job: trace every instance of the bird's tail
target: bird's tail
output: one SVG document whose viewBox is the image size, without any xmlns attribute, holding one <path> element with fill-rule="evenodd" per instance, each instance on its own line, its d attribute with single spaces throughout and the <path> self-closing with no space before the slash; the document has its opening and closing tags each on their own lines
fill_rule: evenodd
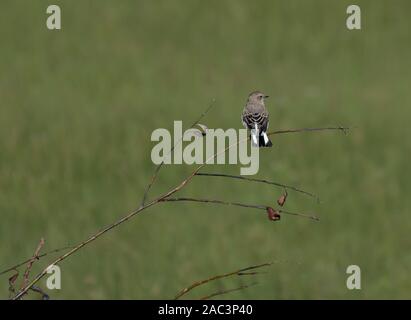
<svg viewBox="0 0 411 320">
<path fill-rule="evenodd" d="M 262 131 L 259 137 L 259 147 L 272 147 L 272 143 L 265 131 Z"/>
<path fill-rule="evenodd" d="M 263 131 L 257 135 L 257 134 L 253 129 L 251 133 L 251 138 L 252 144 L 253 146 L 264 147 L 272 147 L 272 143 L 267 134 Z"/>
</svg>

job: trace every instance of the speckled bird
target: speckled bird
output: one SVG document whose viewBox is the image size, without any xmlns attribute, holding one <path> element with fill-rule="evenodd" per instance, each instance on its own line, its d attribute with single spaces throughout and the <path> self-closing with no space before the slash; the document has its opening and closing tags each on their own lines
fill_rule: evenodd
<svg viewBox="0 0 411 320">
<path fill-rule="evenodd" d="M 245 106 L 241 117 L 244 127 L 251 130 L 251 141 L 254 146 L 263 147 L 271 147 L 272 143 L 269 138 L 266 132 L 268 128 L 269 122 L 269 114 L 265 106 L 265 99 L 270 97 L 259 91 L 255 91 L 249 94 L 247 102 Z"/>
</svg>

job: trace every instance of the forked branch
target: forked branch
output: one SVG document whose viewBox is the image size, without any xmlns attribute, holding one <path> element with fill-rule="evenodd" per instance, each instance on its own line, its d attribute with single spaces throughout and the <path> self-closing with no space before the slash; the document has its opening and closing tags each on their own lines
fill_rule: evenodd
<svg viewBox="0 0 411 320">
<path fill-rule="evenodd" d="M 190 183 L 189 182 L 197 175 L 202 168 L 221 153 L 226 151 L 233 146 L 238 144 L 243 141 L 239 141 L 230 145 L 220 152 L 213 155 L 203 164 L 199 166 L 176 186 L 165 193 L 146 203 L 147 196 L 149 191 L 156 180 L 162 165 L 157 166 L 153 176 L 144 193 L 143 199 L 139 207 L 125 215 L 120 219 L 93 234 L 85 240 L 71 247 L 71 249 L 56 259 L 33 279 L 30 283 L 26 284 L 12 299 L 19 299 L 41 279 L 46 275 L 49 267 L 60 263 L 77 252 L 84 247 L 93 242 L 103 235 L 124 223 L 139 214 L 143 211 L 161 202 L 172 201 L 185 201 L 208 202 L 230 205 L 234 205 L 246 207 L 250 207 L 254 205 L 248 205 L 237 203 L 232 203 L 216 200 L 201 199 L 177 198 L 173 200 L 173 199 L 169 197 L 178 192 Z M 340 130 L 344 132 L 349 128 L 339 127 L 329 127 L 325 128 L 307 128 L 275 131 L 268 134 L 271 135 L 312 131 L 323 131 Z M 302 214 L 281 210 L 277 210 L 283 213 L 307 217 L 316 220 L 319 218 L 312 216 L 307 216 Z M 210 105 L 197 121 L 194 122 L 193 126 L 197 124 L 208 112 L 214 104 L 210 104 Z M 267 207 L 255 205 L 255 209 L 267 209 Z M 296 188 L 288 187 L 290 189 L 304 193 L 303 191 Z M 309 195 L 311 193 L 305 193 Z"/>
</svg>

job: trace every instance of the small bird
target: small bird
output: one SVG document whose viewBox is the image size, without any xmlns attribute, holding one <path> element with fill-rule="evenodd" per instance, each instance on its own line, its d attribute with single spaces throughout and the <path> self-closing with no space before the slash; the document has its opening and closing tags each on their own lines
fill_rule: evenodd
<svg viewBox="0 0 411 320">
<path fill-rule="evenodd" d="M 272 143 L 269 138 L 266 132 L 267 132 L 269 121 L 269 115 L 267 110 L 265 106 L 264 99 L 270 97 L 259 91 L 255 91 L 249 94 L 247 102 L 242 114 L 242 122 L 244 127 L 251 130 L 251 141 L 254 146 L 263 147 L 271 147 Z"/>
</svg>

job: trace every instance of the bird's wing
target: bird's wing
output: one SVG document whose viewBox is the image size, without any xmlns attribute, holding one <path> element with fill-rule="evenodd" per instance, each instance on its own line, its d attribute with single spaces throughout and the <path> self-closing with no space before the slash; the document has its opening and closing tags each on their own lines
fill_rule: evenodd
<svg viewBox="0 0 411 320">
<path fill-rule="evenodd" d="M 267 112 L 264 112 L 263 119 L 261 125 L 261 130 L 265 132 L 267 131 L 269 122 L 269 116 Z"/>
<path fill-rule="evenodd" d="M 242 120 L 244 125 L 245 124 L 248 128 L 253 129 L 255 124 L 257 124 L 257 126 L 263 130 L 266 130 L 268 123 L 268 113 L 266 112 L 255 113 L 245 110 L 242 115 Z"/>
</svg>

